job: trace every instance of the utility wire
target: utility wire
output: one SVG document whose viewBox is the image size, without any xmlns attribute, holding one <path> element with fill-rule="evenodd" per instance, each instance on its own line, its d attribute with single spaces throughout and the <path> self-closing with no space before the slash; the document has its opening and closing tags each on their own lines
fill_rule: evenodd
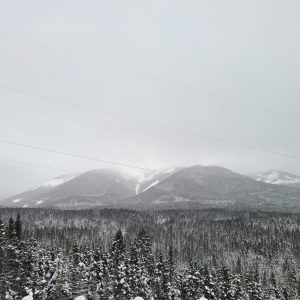
<svg viewBox="0 0 300 300">
<path fill-rule="evenodd" d="M 177 132 L 183 134 L 187 134 L 191 135 L 196 136 L 203 139 L 208 140 L 219 143 L 226 144 L 239 147 L 261 152 L 267 153 L 279 156 L 284 157 L 295 159 L 300 159 L 300 156 L 293 155 L 279 152 L 268 149 L 262 147 L 249 145 L 221 138 L 204 135 L 197 132 L 173 127 L 152 122 L 126 116 L 104 111 L 100 109 L 93 107 L 73 103 L 69 101 L 42 95 L 37 93 L 23 90 L 10 87 L 0 84 L 0 88 L 6 89 L 12 91 L 23 94 L 32 96 L 36 98 L 47 100 L 61 104 L 63 104 L 82 109 L 90 111 L 96 111 L 96 112 L 116 118 L 119 118 L 141 123 L 147 126 L 151 126 Z"/>
<path fill-rule="evenodd" d="M 123 118 L 133 120 L 132 118 L 117 114 L 116 114 L 109 112 L 104 111 L 96 107 L 93 107 L 80 104 L 77 104 L 67 100 L 62 99 L 44 95 L 38 93 L 25 90 L 12 87 L 5 85 L 4 85 L 0 83 L 0 88 L 4 89 L 18 93 L 30 96 L 44 100 L 46 100 L 60 104 L 71 106 L 76 108 L 90 111 L 94 111 L 99 113 L 111 116 L 117 118 Z"/>
<path fill-rule="evenodd" d="M 19 164 L 31 166 L 37 167 L 50 169 L 58 171 L 68 172 L 72 172 L 72 171 L 64 169 L 54 167 L 45 165 L 39 164 L 28 162 L 18 160 L 14 160 L 10 159 L 0 156 L 0 160 L 9 162 Z"/>
<path fill-rule="evenodd" d="M 270 113 L 299 120 L 300 120 L 299 116 L 292 113 L 279 111 L 270 108 L 264 107 L 257 105 L 241 103 L 241 102 L 233 98 L 217 95 L 213 93 L 197 89 L 191 86 L 179 83 L 165 79 L 158 78 L 149 74 L 137 71 L 124 67 L 108 63 L 92 57 L 83 55 L 67 50 L 44 43 L 6 32 L 0 31 L 0 35 L 4 36 L 8 38 L 17 40 L 25 42 L 40 48 L 44 48 L 77 58 L 83 60 L 99 64 L 114 70 L 131 74 L 149 80 L 163 83 L 167 85 L 179 88 L 190 90 L 199 94 L 211 97 L 218 101 L 234 104 L 246 107 L 257 110 L 261 110 Z"/>
<path fill-rule="evenodd" d="M 78 154 L 67 152 L 57 150 L 53 149 L 47 148 L 31 145 L 15 142 L 2 139 L 0 139 L 1 143 L 13 145 L 36 150 L 58 154 L 75 158 L 83 159 L 100 162 L 115 165 L 126 167 L 128 167 L 142 170 L 156 172 L 160 172 L 160 170 L 152 169 L 135 165 L 124 163 L 113 161 L 105 160 L 85 155 Z"/>
</svg>

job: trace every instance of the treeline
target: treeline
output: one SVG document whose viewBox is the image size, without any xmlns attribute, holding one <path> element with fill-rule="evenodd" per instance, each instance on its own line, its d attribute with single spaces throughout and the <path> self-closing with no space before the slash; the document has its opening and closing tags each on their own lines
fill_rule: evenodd
<svg viewBox="0 0 300 300">
<path fill-rule="evenodd" d="M 262 299 L 291 300 L 300 299 L 300 285 L 299 270 L 296 262 L 292 257 L 278 260 L 276 264 L 265 266 L 254 253 L 240 253 L 236 257 L 229 260 L 217 256 L 218 248 L 214 251 L 209 259 L 199 260 L 196 255 L 190 255 L 186 262 L 178 259 L 179 255 L 175 240 L 166 247 L 160 247 L 159 243 L 153 244 L 154 236 L 152 230 L 139 227 L 133 236 L 125 230 L 116 230 L 109 244 L 105 246 L 99 245 L 89 246 L 73 241 L 70 251 L 66 251 L 55 246 L 47 246 L 30 235 L 22 225 L 22 219 L 18 215 L 15 220 L 10 217 L 5 224 L 0 218 L 0 291 L 1 299 L 21 299 L 26 295 L 31 294 L 34 300 L 71 299 L 79 295 L 85 295 L 87 299 L 123 300 L 130 300 L 137 296 L 147 299 L 162 300 L 173 299 L 191 300 L 203 297 L 207 299 L 252 300 Z M 246 230 L 256 230 L 254 225 Z"/>
</svg>

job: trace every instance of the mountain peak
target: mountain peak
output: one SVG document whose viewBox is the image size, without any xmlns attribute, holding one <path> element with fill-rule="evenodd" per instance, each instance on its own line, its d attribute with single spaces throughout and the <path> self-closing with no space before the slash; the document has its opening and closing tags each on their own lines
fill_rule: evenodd
<svg viewBox="0 0 300 300">
<path fill-rule="evenodd" d="M 283 171 L 279 170 L 269 170 L 269 171 L 256 174 L 253 177 L 255 180 L 267 183 L 282 185 L 300 184 L 300 176 Z"/>
</svg>

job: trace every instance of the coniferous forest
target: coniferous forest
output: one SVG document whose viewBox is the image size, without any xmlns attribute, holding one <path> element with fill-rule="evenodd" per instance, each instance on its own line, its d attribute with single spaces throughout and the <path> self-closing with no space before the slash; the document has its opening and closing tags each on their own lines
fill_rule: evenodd
<svg viewBox="0 0 300 300">
<path fill-rule="evenodd" d="M 272 299 L 293 300 L 300 299 L 300 214 L 215 210 L 183 211 L 153 211 L 141 212 L 126 210 L 93 210 L 69 211 L 46 209 L 0 209 L 0 299 L 22 299 L 28 295 L 33 299 L 74 299 L 79 296 L 83 296 L 87 299 L 133 299 L 137 298 L 161 300 L 170 299 L 225 299 L 240 300 Z"/>
</svg>

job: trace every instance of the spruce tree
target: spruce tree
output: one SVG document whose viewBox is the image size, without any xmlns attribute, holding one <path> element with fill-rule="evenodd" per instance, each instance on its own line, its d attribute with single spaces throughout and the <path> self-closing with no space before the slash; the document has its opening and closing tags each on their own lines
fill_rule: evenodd
<svg viewBox="0 0 300 300">
<path fill-rule="evenodd" d="M 20 240 L 22 236 L 22 223 L 20 217 L 20 216 L 18 213 L 15 223 L 15 232 L 17 239 L 19 239 Z"/>
<path fill-rule="evenodd" d="M 15 227 L 15 223 L 12 217 L 9 219 L 9 223 L 6 229 L 6 234 L 9 239 L 13 239 L 16 235 Z"/>
<path fill-rule="evenodd" d="M 114 240 L 112 244 L 111 255 L 112 264 L 111 265 L 111 281 L 112 286 L 111 287 L 113 299 L 119 300 L 128 299 L 129 294 L 129 286 L 127 281 L 128 265 L 127 257 L 126 252 L 126 247 L 123 235 L 121 230 L 119 229 L 116 234 Z"/>
<path fill-rule="evenodd" d="M 219 298 L 225 300 L 234 300 L 234 295 L 232 285 L 232 275 L 231 275 L 228 267 L 224 266 L 222 266 L 221 271 L 220 269 L 218 278 L 219 288 Z"/>
</svg>

